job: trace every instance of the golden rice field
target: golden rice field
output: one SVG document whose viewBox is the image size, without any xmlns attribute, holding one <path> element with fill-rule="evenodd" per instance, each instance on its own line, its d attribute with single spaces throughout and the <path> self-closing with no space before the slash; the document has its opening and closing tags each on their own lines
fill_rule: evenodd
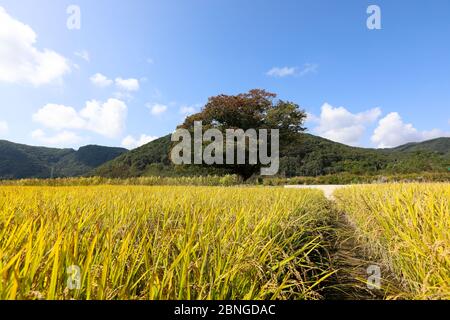
<svg viewBox="0 0 450 320">
<path fill-rule="evenodd" d="M 376 255 L 379 259 L 397 278 L 402 288 L 402 293 L 396 298 L 417 299 L 450 299 L 450 184 L 391 184 L 393 185 L 362 186 L 340 189 L 335 192 L 336 202 L 341 211 L 346 213 L 348 218 L 354 225 L 360 240 L 369 252 Z"/>
<path fill-rule="evenodd" d="M 319 191 L 304 191 L 256 188 L 118 186 L 42 187 L 5 186 L 0 188 L 0 299 L 316 299 L 320 297 L 316 290 L 331 273 L 323 256 L 325 250 L 323 233 L 327 227 L 326 223 L 330 205 Z M 74 275 L 72 266 L 78 266 L 80 271 L 79 286 L 73 288 Z"/>
<path fill-rule="evenodd" d="M 385 297 L 404 299 L 450 299 L 450 184 L 397 184 L 358 186 L 337 190 L 334 203 L 327 200 L 319 190 L 288 189 L 269 187 L 247 187 L 104 185 L 87 186 L 84 179 L 79 187 L 74 179 L 63 181 L 64 186 L 24 186 L 19 184 L 0 187 L 0 299 L 274 299 L 323 299 L 328 285 L 335 286 L 332 279 L 338 271 L 333 269 L 332 257 L 336 212 L 344 214 L 353 227 L 357 246 L 361 246 L 393 275 L 400 287 L 395 295 Z"/>
</svg>

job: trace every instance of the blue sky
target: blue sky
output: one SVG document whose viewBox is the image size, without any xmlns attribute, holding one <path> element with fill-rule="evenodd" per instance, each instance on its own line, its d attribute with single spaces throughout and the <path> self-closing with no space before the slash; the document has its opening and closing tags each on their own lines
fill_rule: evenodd
<svg viewBox="0 0 450 320">
<path fill-rule="evenodd" d="M 308 1 L 245 1 L 225 0 L 155 1 L 141 0 L 121 1 L 1 0 L 0 5 L 0 138 L 27 144 L 63 147 L 76 147 L 87 144 L 133 147 L 173 131 L 189 112 L 195 112 L 212 96 L 223 93 L 236 94 L 254 88 L 262 88 L 278 94 L 279 99 L 295 101 L 310 114 L 307 125 L 311 133 L 348 144 L 371 147 L 385 147 L 442 136 L 450 136 L 450 4 L 449 0 L 419 1 L 312 0 Z M 369 30 L 366 25 L 368 5 L 378 5 L 381 10 L 381 30 Z M 77 5 L 81 11 L 80 29 L 67 29 L 68 5 Z"/>
</svg>

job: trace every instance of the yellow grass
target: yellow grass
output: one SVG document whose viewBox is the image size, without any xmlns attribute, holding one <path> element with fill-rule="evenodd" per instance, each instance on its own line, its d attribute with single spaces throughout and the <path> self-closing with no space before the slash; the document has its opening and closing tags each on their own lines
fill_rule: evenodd
<svg viewBox="0 0 450 320">
<path fill-rule="evenodd" d="M 283 299 L 311 299 L 320 298 L 315 289 L 331 274 L 322 258 L 324 252 L 322 231 L 328 228 L 325 223 L 329 204 L 319 191 L 249 188 L 197 187 L 106 186 L 37 187 L 5 186 L 0 188 L 0 299 Z M 80 269 L 80 289 L 70 289 L 67 284 L 71 279 L 67 269 L 77 265 Z"/>
<path fill-rule="evenodd" d="M 418 299 L 450 299 L 450 184 L 392 184 L 387 185 L 356 187 L 341 189 L 335 192 L 336 202 L 341 211 L 345 212 L 355 226 L 363 244 L 383 262 L 397 277 L 406 293 L 399 297 Z"/>
</svg>

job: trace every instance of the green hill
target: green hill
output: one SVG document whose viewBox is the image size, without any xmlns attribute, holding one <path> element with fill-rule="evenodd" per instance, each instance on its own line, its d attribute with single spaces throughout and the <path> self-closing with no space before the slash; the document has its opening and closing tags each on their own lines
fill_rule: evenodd
<svg viewBox="0 0 450 320">
<path fill-rule="evenodd" d="M 408 152 L 425 151 L 435 152 L 444 155 L 450 155 L 450 138 L 438 138 L 423 142 L 415 143 L 409 143 L 395 148 L 392 150 Z"/>
<path fill-rule="evenodd" d="M 61 149 L 41 147 L 37 147 L 13 143 L 8 141 L 0 140 L 0 179 L 36 178 L 61 177 L 68 177 L 84 175 L 104 163 L 111 160 L 124 153 L 129 150 L 121 148 L 114 148 L 91 145 L 83 147 L 77 151 L 73 149 Z"/>
<path fill-rule="evenodd" d="M 150 172 L 154 172 L 155 174 L 168 175 L 173 170 L 169 157 L 171 141 L 171 135 L 167 135 L 138 148 L 130 151 L 121 155 L 115 159 L 101 166 L 94 171 L 93 174 L 108 177 L 128 177 L 146 175 L 151 175 Z"/>
<path fill-rule="evenodd" d="M 0 140 L 0 179 L 67 177 L 87 175 L 97 175 L 107 177 L 117 177 L 121 178 L 143 176 L 180 176 L 218 174 L 228 173 L 227 171 L 199 166 L 173 166 L 169 158 L 171 144 L 170 134 L 131 151 L 121 148 L 102 147 L 93 145 L 82 147 L 77 151 L 73 149 L 61 149 L 29 146 Z M 418 143 L 411 143 L 391 149 L 373 149 L 352 147 L 308 134 L 299 134 L 298 139 L 281 151 L 280 168 L 279 175 L 288 177 L 299 176 L 317 176 L 345 172 L 356 174 L 395 174 L 429 172 L 446 172 L 450 166 L 450 138 L 441 138 Z"/>
<path fill-rule="evenodd" d="M 417 144 L 413 146 L 407 145 L 392 149 L 373 149 L 352 147 L 308 134 L 299 134 L 298 139 L 283 150 L 281 150 L 280 169 L 279 174 L 287 177 L 298 176 L 315 176 L 345 172 L 357 174 L 367 174 L 437 172 L 446 172 L 450 162 L 450 156 L 449 138 L 437 139 Z M 130 177 L 156 175 L 163 176 L 173 176 L 199 174 L 222 173 L 222 171 L 196 166 L 172 166 L 168 156 L 170 149 L 170 135 L 168 135 L 122 155 L 94 170 L 92 174 L 108 177 Z M 438 144 L 434 140 L 439 140 Z"/>
</svg>

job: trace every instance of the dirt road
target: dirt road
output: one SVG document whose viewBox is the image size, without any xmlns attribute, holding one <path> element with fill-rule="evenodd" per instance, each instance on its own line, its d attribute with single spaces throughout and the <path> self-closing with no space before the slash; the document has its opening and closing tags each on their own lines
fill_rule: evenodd
<svg viewBox="0 0 450 320">
<path fill-rule="evenodd" d="M 369 290 L 366 283 L 368 267 L 379 266 L 375 258 L 368 256 L 366 251 L 362 250 L 355 233 L 354 227 L 350 224 L 348 219 L 344 213 L 339 214 L 334 226 L 334 233 L 330 240 L 332 244 L 333 248 L 330 252 L 330 259 L 332 267 L 336 272 L 327 281 L 328 288 L 322 293 L 326 299 L 336 300 L 357 299 L 365 300 L 380 299 L 384 298 L 385 292 L 381 290 Z M 334 201 L 333 192 L 338 189 L 347 187 L 349 185 L 289 185 L 284 188 L 301 189 L 320 189 L 330 201 Z M 394 279 L 387 270 L 383 269 L 386 283 L 395 283 Z"/>
<path fill-rule="evenodd" d="M 306 189 L 312 189 L 310 188 L 318 189 L 322 190 L 327 198 L 330 200 L 333 200 L 333 192 L 337 189 L 347 187 L 346 185 L 288 185 L 284 187 L 287 188 Z"/>
</svg>

